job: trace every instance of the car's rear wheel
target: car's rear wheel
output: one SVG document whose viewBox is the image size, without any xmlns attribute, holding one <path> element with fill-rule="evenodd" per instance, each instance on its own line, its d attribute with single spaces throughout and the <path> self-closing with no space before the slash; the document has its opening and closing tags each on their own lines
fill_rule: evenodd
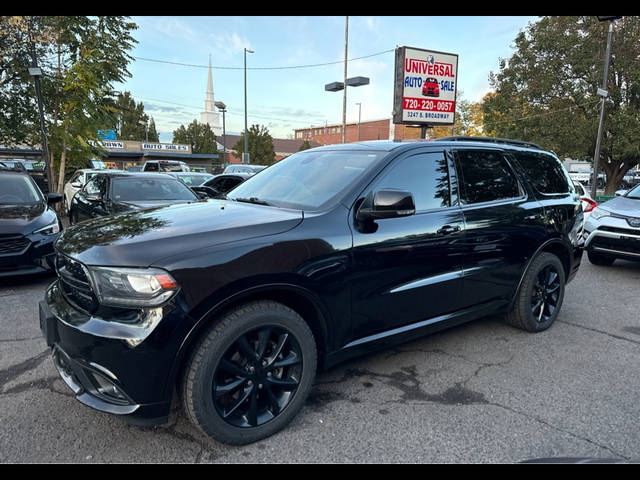
<svg viewBox="0 0 640 480">
<path fill-rule="evenodd" d="M 596 253 L 590 250 L 587 251 L 588 258 L 591 263 L 595 265 L 604 266 L 610 266 L 615 262 L 615 257 L 610 256 L 604 254 Z"/>
<path fill-rule="evenodd" d="M 247 444 L 274 434 L 288 424 L 301 408 L 311 388 L 316 369 L 317 353 L 313 335 L 308 325 L 294 310 L 273 301 L 257 301 L 245 305 L 227 314 L 209 330 L 194 350 L 187 365 L 182 384 L 183 401 L 187 415 L 202 431 L 220 442 L 231 444 Z"/>
<path fill-rule="evenodd" d="M 513 326 L 532 332 L 540 332 L 550 327 L 558 316 L 564 296 L 565 282 L 565 272 L 562 263 L 558 257 L 548 252 L 541 252 L 532 262 L 526 272 L 522 282 L 512 310 L 506 317 L 507 322 Z"/>
</svg>

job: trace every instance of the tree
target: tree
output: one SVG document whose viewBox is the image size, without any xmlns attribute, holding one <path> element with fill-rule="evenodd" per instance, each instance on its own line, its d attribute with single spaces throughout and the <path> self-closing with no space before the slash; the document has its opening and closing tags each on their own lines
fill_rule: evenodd
<svg viewBox="0 0 640 480">
<path fill-rule="evenodd" d="M 601 85 L 608 24 L 599 22 L 595 16 L 551 17 L 542 17 L 518 34 L 515 40 L 515 52 L 509 60 L 500 59 L 498 74 L 491 72 L 489 80 L 496 93 L 486 98 L 483 108 L 486 129 L 501 137 L 518 138 L 534 142 L 554 151 L 561 156 L 592 160 L 595 149 L 599 111 L 599 98 L 595 92 Z M 605 194 L 612 194 L 617 188 L 626 172 L 640 161 L 640 143 L 636 140 L 640 128 L 640 17 L 627 16 L 617 21 L 612 47 L 612 58 L 607 85 L 609 97 L 606 103 L 606 117 L 599 163 L 605 171 L 607 179 Z"/>
<path fill-rule="evenodd" d="M 297 150 L 299 151 L 308 150 L 306 149 L 311 149 L 312 147 L 309 141 L 310 140 L 305 139 L 301 144 L 299 149 Z"/>
<path fill-rule="evenodd" d="M 114 129 L 119 140 L 142 140 L 146 139 L 147 135 L 150 142 L 155 142 L 159 141 L 157 133 L 155 129 L 155 123 L 144 111 L 144 104 L 135 102 L 128 90 L 120 94 L 112 105 L 116 112 L 114 116 L 111 120 L 107 128 Z M 149 132 L 145 131 L 148 124 Z"/>
<path fill-rule="evenodd" d="M 195 120 L 186 127 L 183 125 L 173 132 L 173 136 L 172 143 L 177 144 L 186 144 L 191 145 L 192 153 L 217 153 L 216 135 L 208 124 L 204 124 Z"/>
<path fill-rule="evenodd" d="M 25 53 L 35 50 L 42 73 L 41 84 L 53 171 L 57 165 L 59 174 L 57 190 L 54 182 L 50 187 L 52 191 L 61 191 L 64 183 L 65 171 L 68 166 L 84 166 L 89 158 L 106 154 L 105 150 L 98 146 L 98 130 L 108 123 L 116 111 L 107 95 L 114 83 L 121 82 L 130 75 L 126 67 L 133 58 L 127 53 L 136 41 L 130 33 L 138 27 L 124 17 L 44 16 L 0 17 L 0 108 L 2 112 L 1 137 L 8 144 L 23 143 L 36 146 L 40 143 L 38 113 L 33 87 L 33 79 L 26 73 L 33 60 Z"/>
<path fill-rule="evenodd" d="M 455 119 L 452 132 L 451 126 L 439 126 L 434 128 L 431 134 L 432 138 L 439 138 L 451 135 L 462 136 L 484 136 L 482 110 L 482 102 L 472 102 L 462 98 L 463 92 L 461 91 L 457 93 Z"/>
<path fill-rule="evenodd" d="M 275 162 L 275 154 L 273 140 L 268 130 L 265 126 L 254 124 L 249 128 L 248 137 L 248 148 L 250 156 L 250 162 L 256 164 L 269 165 Z M 241 156 L 244 152 L 244 131 L 239 141 L 234 145 L 233 149 Z"/>
</svg>

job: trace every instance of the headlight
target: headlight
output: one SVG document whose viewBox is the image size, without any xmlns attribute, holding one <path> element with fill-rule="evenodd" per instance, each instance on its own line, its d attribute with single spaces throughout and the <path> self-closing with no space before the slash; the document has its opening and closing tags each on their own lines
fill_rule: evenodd
<svg viewBox="0 0 640 480">
<path fill-rule="evenodd" d="M 60 230 L 60 228 L 57 217 L 52 223 L 46 226 L 34 231 L 33 234 L 52 235 L 58 233 Z"/>
<path fill-rule="evenodd" d="M 129 308 L 134 307 L 156 307 L 166 302 L 178 291 L 178 286 L 174 279 L 166 271 L 152 268 L 148 269 L 128 268 L 89 267 L 100 304 L 109 306 Z"/>
<path fill-rule="evenodd" d="M 597 207 L 592 210 L 591 214 L 591 218 L 598 220 L 599 219 L 606 216 L 610 216 L 610 212 L 598 207 Z"/>
</svg>

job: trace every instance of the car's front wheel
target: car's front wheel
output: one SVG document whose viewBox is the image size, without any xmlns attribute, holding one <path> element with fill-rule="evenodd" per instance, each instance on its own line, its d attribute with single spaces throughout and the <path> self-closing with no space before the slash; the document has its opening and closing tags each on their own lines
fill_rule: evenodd
<svg viewBox="0 0 640 480">
<path fill-rule="evenodd" d="M 185 411 L 195 425 L 218 441 L 230 444 L 247 444 L 272 435 L 288 424 L 302 407 L 312 385 L 316 370 L 317 352 L 313 335 L 307 323 L 292 309 L 272 301 L 257 301 L 245 305 L 227 314 L 207 332 L 192 353 L 183 376 L 182 393 Z"/>
<path fill-rule="evenodd" d="M 516 327 L 532 332 L 540 332 L 550 327 L 557 317 L 563 301 L 565 285 L 565 272 L 562 263 L 558 257 L 549 252 L 542 252 L 531 263 L 524 276 L 512 310 L 506 317 L 507 322 Z"/>
</svg>

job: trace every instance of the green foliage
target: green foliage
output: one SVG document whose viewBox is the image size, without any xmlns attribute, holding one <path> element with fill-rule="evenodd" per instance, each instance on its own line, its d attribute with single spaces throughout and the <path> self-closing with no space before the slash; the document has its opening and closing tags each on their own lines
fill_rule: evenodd
<svg viewBox="0 0 640 480">
<path fill-rule="evenodd" d="M 144 111 L 144 104 L 135 102 L 128 90 L 123 93 L 119 93 L 116 100 L 110 106 L 112 109 L 113 115 L 107 128 L 115 130 L 119 140 L 145 140 L 147 134 L 146 129 L 146 124 L 149 124 L 149 142 L 158 142 L 158 135 L 155 129 L 155 123 Z"/>
<path fill-rule="evenodd" d="M 191 145 L 192 153 L 217 153 L 216 135 L 208 124 L 204 124 L 195 120 L 186 127 L 182 125 L 176 130 L 173 133 L 172 143 L 177 144 L 184 144 Z"/>
<path fill-rule="evenodd" d="M 312 148 L 311 144 L 310 144 L 309 140 L 304 140 L 301 145 L 298 151 L 301 151 L 306 150 Z"/>
<path fill-rule="evenodd" d="M 254 124 L 249 128 L 248 137 L 248 149 L 250 156 L 250 163 L 262 165 L 270 165 L 275 162 L 275 153 L 273 143 L 273 139 L 268 130 L 265 126 Z M 244 152 L 244 131 L 239 141 L 234 146 L 233 148 L 241 157 Z"/>
<path fill-rule="evenodd" d="M 38 112 L 32 78 L 28 75 L 28 68 L 32 63 L 31 52 L 34 51 L 43 74 L 41 84 L 52 166 L 58 165 L 60 182 L 68 166 L 83 166 L 89 158 L 106 153 L 94 143 L 99 140 L 97 130 L 109 124 L 115 111 L 106 93 L 113 90 L 113 85 L 131 76 L 127 69 L 132 57 L 127 53 L 136 42 L 130 33 L 138 27 L 124 17 L 44 16 L 0 17 L 0 109 L 3 113 L 0 125 L 0 140 L 8 144 L 26 143 L 32 145 L 40 145 Z"/>
<path fill-rule="evenodd" d="M 549 16 L 531 24 L 515 38 L 515 53 L 507 60 L 501 59 L 499 73 L 491 73 L 489 79 L 495 93 L 486 97 L 483 106 L 485 129 L 493 135 L 532 141 L 556 152 L 559 156 L 592 160 L 596 141 L 600 98 L 595 94 L 602 81 L 608 24 L 599 22 L 595 16 Z M 624 173 L 640 161 L 637 135 L 640 130 L 640 56 L 640 17 L 626 16 L 616 22 L 607 87 L 611 97 L 606 103 L 606 118 L 599 163 L 608 175 L 607 191 L 615 190 Z"/>
</svg>

